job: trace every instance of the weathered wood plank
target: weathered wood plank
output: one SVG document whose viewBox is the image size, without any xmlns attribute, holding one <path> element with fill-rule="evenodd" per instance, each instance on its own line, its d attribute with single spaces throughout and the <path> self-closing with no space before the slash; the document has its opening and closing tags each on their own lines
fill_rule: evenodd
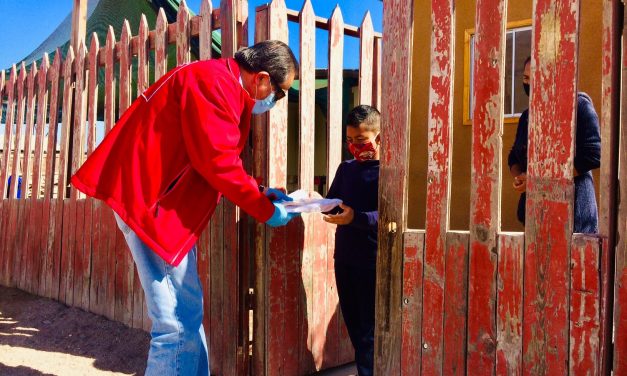
<svg viewBox="0 0 627 376">
<path fill-rule="evenodd" d="M 75 233 L 76 227 L 76 199 L 67 199 L 70 188 L 68 182 L 71 175 L 73 142 L 72 125 L 72 109 L 75 84 L 72 73 L 81 69 L 75 69 L 76 55 L 71 47 L 65 58 L 63 70 L 63 95 L 61 135 L 59 161 L 59 180 L 58 184 L 59 200 L 63 202 L 61 213 L 61 221 L 57 224 L 59 232 L 55 233 L 60 237 L 58 244 L 61 256 L 59 298 L 65 304 L 72 306 L 74 301 L 74 289 L 75 271 L 74 259 L 76 251 Z M 82 68 L 83 57 L 78 50 L 78 61 Z"/>
<path fill-rule="evenodd" d="M 359 104 L 373 105 L 373 67 L 374 51 L 374 31 L 370 12 L 368 11 L 365 15 L 360 27 L 360 55 L 359 78 Z"/>
<path fill-rule="evenodd" d="M 49 96 L 48 81 L 48 71 L 50 67 L 48 54 L 46 52 L 41 60 L 40 67 L 37 79 L 37 110 L 35 134 L 35 144 L 33 164 L 32 185 L 32 197 L 38 199 L 43 198 L 42 187 L 42 172 L 46 167 L 41 165 L 44 161 L 43 157 L 45 150 L 45 127 L 47 122 L 48 112 L 48 102 Z"/>
<path fill-rule="evenodd" d="M 133 300 L 135 268 L 133 259 L 131 254 L 128 250 L 124 237 L 120 231 L 116 240 L 116 272 L 115 295 L 115 315 L 116 319 L 130 326 L 133 326 Z M 131 31 L 129 22 L 126 19 L 123 24 L 118 49 L 120 58 L 119 65 L 120 70 L 119 115 L 120 117 L 130 107 L 131 101 L 131 74 L 132 74 L 130 46 Z"/>
<path fill-rule="evenodd" d="M 149 80 L 150 63 L 149 62 L 149 43 L 148 39 L 149 35 L 149 29 L 147 20 L 145 15 L 142 13 L 140 21 L 137 39 L 138 48 L 137 61 L 137 96 L 141 95 L 150 85 Z"/>
<path fill-rule="evenodd" d="M 374 37 L 373 58 L 373 106 L 378 109 L 381 109 L 381 91 L 382 79 L 381 75 L 382 71 L 382 37 Z"/>
<path fill-rule="evenodd" d="M 452 107 L 454 59 L 454 2 L 449 0 L 432 0 L 432 19 L 433 27 L 431 43 L 431 69 L 428 129 L 428 149 L 429 159 L 427 181 L 426 227 L 425 242 L 425 273 L 423 311 L 428 313 L 423 320 L 423 338 L 422 371 L 424 375 L 438 375 L 442 373 L 443 313 L 445 236 L 448 225 L 448 214 L 449 210 L 452 128 Z"/>
<path fill-rule="evenodd" d="M 498 245 L 498 271 L 497 310 L 496 375 L 522 375 L 522 330 L 523 310 L 522 306 L 524 238 L 524 234 L 499 234 Z"/>
<path fill-rule="evenodd" d="M 116 42 L 115 33 L 112 27 L 109 27 L 106 42 L 104 55 L 105 57 L 105 72 L 104 111 L 105 133 L 108 133 L 114 125 L 115 121 L 115 94 L 116 80 L 114 71 L 116 58 L 115 47 Z"/>
<path fill-rule="evenodd" d="M 501 161 L 503 112 L 503 94 L 505 59 L 505 34 L 507 18 L 507 4 L 505 0 L 478 0 L 476 10 L 476 29 L 474 49 L 474 79 L 473 94 L 474 112 L 473 116 L 471 168 L 470 249 L 468 311 L 468 355 L 467 366 L 469 370 L 482 369 L 494 375 L 496 362 L 496 304 L 497 238 L 500 222 Z"/>
<path fill-rule="evenodd" d="M 37 214 L 32 224 L 36 235 L 33 240 L 32 245 L 35 249 L 35 257 L 37 261 L 37 267 L 35 271 L 33 290 L 40 296 L 46 296 L 44 275 L 45 271 L 47 255 L 47 235 L 48 231 L 46 218 L 48 214 L 43 212 L 45 208 L 45 200 L 42 200 L 43 195 L 42 184 L 42 172 L 46 169 L 42 167 L 45 145 L 45 127 L 47 122 L 49 93 L 48 84 L 48 71 L 50 67 L 48 55 L 46 52 L 42 58 L 37 79 L 37 113 L 35 135 L 35 145 L 33 165 L 33 178 L 32 199 L 36 201 L 37 208 L 33 211 Z"/>
<path fill-rule="evenodd" d="M 555 1 L 537 0 L 534 4 L 534 31 L 532 40 L 531 85 L 527 182 L 527 196 L 525 254 L 523 346 L 523 373 L 530 375 L 545 375 L 566 374 L 568 367 L 568 302 L 570 249 L 573 226 L 573 167 L 577 66 L 577 48 L 579 17 L 579 0 L 561 0 Z M 559 56 L 551 51 L 560 51 Z"/>
<path fill-rule="evenodd" d="M 617 234 L 615 262 L 615 269 L 616 273 L 614 283 L 615 288 L 614 317 L 614 338 L 613 371 L 615 375 L 627 374 L 627 200 L 623 199 L 618 202 L 617 223 Z M 627 92 L 627 54 L 623 53 L 622 62 L 621 110 L 619 136 L 619 140 L 627 140 L 627 95 L 622 94 Z M 627 176 L 627 142 L 621 142 L 618 151 L 618 176 L 622 177 Z M 617 189 L 618 197 L 627 198 L 627 179 L 620 179 Z M 625 35 L 627 25 L 626 21 L 627 12 L 623 12 L 623 35 Z M 622 51 L 627 50 L 627 38 L 622 38 Z"/>
<path fill-rule="evenodd" d="M 168 39 L 168 24 L 165 12 L 162 8 L 160 8 L 157 16 L 155 28 L 155 70 L 154 74 L 156 83 L 167 71 L 167 61 Z"/>
<path fill-rule="evenodd" d="M 237 50 L 237 33 L 236 24 L 237 4 L 237 0 L 220 0 L 220 7 L 221 35 L 222 39 L 221 50 L 222 57 L 232 57 Z"/>
<path fill-rule="evenodd" d="M 310 0 L 307 0 L 303 5 L 300 15 L 300 68 L 299 75 L 300 85 L 299 108 L 299 188 L 309 191 L 314 190 L 315 121 L 315 15 Z"/>
<path fill-rule="evenodd" d="M 570 327 L 569 350 L 569 375 L 599 375 L 600 325 L 600 253 L 601 249 L 599 238 L 575 233 L 572 244 L 570 277 L 571 281 L 570 300 Z"/>
<path fill-rule="evenodd" d="M 469 242 L 470 236 L 469 232 L 448 232 L 446 240 L 445 272 L 444 330 L 446 334 L 443 344 L 443 374 L 450 375 L 467 375 L 467 369 L 467 326 L 469 319 L 468 304 L 467 300 L 468 292 L 475 287 L 470 284 L 474 281 L 468 279 L 469 263 Z M 495 312 L 489 312 L 482 313 L 494 316 Z M 489 369 L 485 367 L 486 374 Z"/>
<path fill-rule="evenodd" d="M 3 199 L 7 196 L 8 182 L 11 154 L 11 141 L 13 137 L 13 126 L 6 126 L 5 128 L 3 149 L 3 157 L 1 161 L 0 176 L 0 192 Z M 15 104 L 16 93 L 15 86 L 17 79 L 17 71 L 15 65 L 13 65 L 10 74 L 9 79 L 6 84 L 5 92 L 7 93 L 7 105 L 5 121 L 6 125 L 13 124 L 15 115 Z M 8 274 L 2 273 L 5 277 Z"/>
<path fill-rule="evenodd" d="M 267 332 L 268 316 L 266 306 L 268 279 L 268 254 L 266 246 L 267 239 L 265 223 L 255 223 L 254 228 L 254 264 L 257 271 L 254 282 L 255 302 L 253 313 L 253 331 L 252 372 L 256 375 L 266 374 L 266 366 Z M 268 121 L 267 116 L 253 116 L 252 132 L 253 142 L 253 176 L 262 184 L 267 185 L 268 169 L 267 157 L 268 137 Z M 255 43 L 268 39 L 268 16 L 267 5 L 256 8 L 255 21 Z"/>
<path fill-rule="evenodd" d="M 385 33 L 383 44 L 389 48 L 383 56 L 383 66 L 397 68 L 387 72 L 382 82 L 382 108 L 381 141 L 383 145 L 395 145 L 394 150 L 383 148 L 381 155 L 379 198 L 379 213 L 376 308 L 377 316 L 375 331 L 375 353 L 374 366 L 376 374 L 387 375 L 399 375 L 401 371 L 402 320 L 401 299 L 403 292 L 403 233 L 406 229 L 406 218 L 405 214 L 407 197 L 408 146 L 411 75 L 413 0 L 384 0 L 385 11 L 383 22 Z M 406 83 L 398 87 L 398 82 Z"/>
<path fill-rule="evenodd" d="M 91 253 L 89 248 L 85 248 L 85 237 L 89 241 L 91 230 L 91 213 L 87 222 L 85 210 L 85 195 L 72 186 L 69 186 L 71 207 L 74 211 L 70 216 L 70 242 L 74 242 L 73 248 L 74 252 L 73 267 L 74 273 L 72 291 L 67 293 L 73 294 L 73 305 L 88 310 L 89 294 L 90 261 Z M 88 76 L 86 70 L 87 49 L 82 39 L 78 45 L 78 50 L 75 57 L 75 84 L 74 93 L 73 120 L 71 148 L 71 162 L 69 176 L 73 175 L 83 163 L 85 148 L 85 126 L 87 114 L 87 98 Z"/>
<path fill-rule="evenodd" d="M 611 369 L 611 354 L 613 331 L 612 312 L 614 292 L 614 264 L 616 239 L 617 209 L 619 145 L 621 106 L 620 101 L 621 89 L 620 85 L 621 53 L 621 39 L 623 32 L 621 26 L 622 3 L 616 0 L 603 0 L 603 7 L 601 102 L 600 124 L 601 132 L 601 159 L 599 193 L 599 234 L 604 237 L 602 251 L 602 288 L 601 317 L 600 374 L 608 374 Z"/>
<path fill-rule="evenodd" d="M 343 74 L 344 26 L 342 13 L 338 5 L 336 6 L 329 22 L 329 30 L 328 77 L 327 132 L 327 161 L 326 178 L 327 180 L 326 189 L 328 189 L 335 176 L 336 171 L 341 161 L 343 118 L 342 120 Z"/>
<path fill-rule="evenodd" d="M 421 355 L 421 339 L 422 321 L 423 313 L 422 304 L 424 241 L 424 231 L 409 230 L 404 233 L 403 248 L 403 276 L 402 293 L 403 299 L 402 311 L 401 352 L 400 356 L 401 366 L 400 370 L 402 375 L 416 375 L 420 374 Z"/>
<path fill-rule="evenodd" d="M 31 197 L 36 195 L 29 192 L 29 188 L 32 182 L 32 171 L 34 140 L 33 138 L 35 122 L 35 113 L 37 109 L 37 98 L 35 85 L 38 71 L 36 63 L 33 62 L 28 73 L 27 84 L 26 113 L 25 123 L 24 144 L 22 154 L 23 161 L 22 176 L 22 197 L 25 198 Z"/>
<path fill-rule="evenodd" d="M 224 251 L 224 221 L 223 223 L 224 203 L 225 199 L 221 199 L 215 210 L 210 223 L 211 231 L 210 265 L 211 269 L 210 276 L 210 289 L 208 293 L 208 297 L 210 302 L 210 312 L 206 312 L 210 317 L 210 338 L 208 338 L 210 349 L 210 361 L 211 373 L 222 374 L 226 371 L 223 364 L 224 354 L 223 338 L 224 338 L 223 296 L 224 292 L 223 279 Z"/>
<path fill-rule="evenodd" d="M 27 98 L 25 96 L 27 72 L 26 66 L 24 62 L 21 62 L 20 71 L 16 82 L 17 88 L 17 93 L 16 104 L 17 106 L 15 128 L 15 136 L 13 139 L 13 157 L 11 161 L 11 182 L 9 188 L 9 198 L 18 198 L 18 187 L 19 177 L 21 177 L 22 171 L 20 160 L 20 155 L 22 147 L 23 130 L 25 117 L 26 103 Z M 23 198 L 26 191 L 22 183 L 22 196 Z"/>
<path fill-rule="evenodd" d="M 315 16 L 311 1 L 307 0 L 303 5 L 299 16 L 300 36 L 300 65 L 299 76 L 300 84 L 299 107 L 299 151 L 298 178 L 299 188 L 308 191 L 314 191 L 315 114 Z M 314 261 L 320 253 L 315 243 L 323 240 L 315 237 L 324 238 L 324 246 L 326 246 L 326 234 L 316 234 L 316 220 L 322 220 L 319 216 L 308 215 L 302 217 L 303 226 L 297 234 L 291 234 L 297 238 L 303 236 L 300 279 L 302 280 L 304 296 L 299 299 L 299 313 L 298 317 L 300 333 L 299 344 L 299 374 L 308 374 L 316 371 L 323 360 L 319 351 L 316 355 L 312 346 L 314 334 L 317 338 L 324 329 L 314 324 L 314 310 L 313 303 L 315 291 L 314 286 L 314 269 L 316 265 Z"/>
<path fill-rule="evenodd" d="M 188 9 L 184 0 L 179 3 L 179 8 L 177 16 L 177 33 L 176 37 L 177 53 L 177 65 L 185 64 L 190 62 L 190 47 L 189 43 L 190 39 L 190 14 Z"/>
<path fill-rule="evenodd" d="M 56 243 L 55 240 L 59 238 L 56 232 L 56 205 L 52 203 L 55 193 L 55 167 L 58 168 L 56 161 L 56 147 L 59 134 L 58 133 L 59 86 L 61 73 L 61 52 L 57 49 L 48 77 L 50 84 L 50 100 L 48 120 L 49 127 L 46 148 L 46 166 L 44 176 L 44 195 L 43 218 L 42 225 L 46 232 L 42 240 L 44 243 L 46 254 L 44 264 L 44 272 L 43 276 L 45 297 L 52 298 L 58 294 L 58 289 L 59 255 L 55 247 Z M 57 199 L 53 200 L 56 204 Z"/>
<path fill-rule="evenodd" d="M 8 196 L 11 201 L 8 227 L 7 225 L 8 236 L 7 249 L 10 254 L 8 260 L 12 267 L 11 276 L 11 285 L 23 289 L 22 280 L 24 273 L 22 266 L 24 254 L 20 240 L 23 231 L 23 226 L 18 225 L 20 217 L 20 210 L 23 206 L 20 202 L 26 193 L 25 187 L 21 183 L 21 194 L 18 201 L 18 188 L 19 178 L 22 177 L 21 149 L 23 148 L 24 126 L 27 96 L 27 89 L 26 85 L 27 73 L 26 66 L 23 61 L 20 66 L 20 70 L 16 84 L 17 86 L 17 97 L 16 104 L 17 106 L 15 128 L 16 126 L 15 135 L 13 142 L 11 168 L 11 182 Z"/>
<path fill-rule="evenodd" d="M 23 180 L 22 185 L 22 204 L 24 212 L 18 230 L 20 233 L 20 243 L 16 248 L 21 254 L 23 259 L 21 268 L 22 276 L 22 285 L 24 290 L 33 293 L 33 281 L 38 262 L 37 251 L 31 244 L 37 235 L 38 228 L 33 225 L 31 214 L 31 201 L 32 194 L 29 189 L 32 179 L 32 163 L 34 142 L 33 138 L 37 97 L 36 95 L 37 67 L 36 62 L 33 62 L 28 73 L 27 82 L 27 91 L 24 145 L 22 153 L 22 176 Z"/>
<path fill-rule="evenodd" d="M 211 0 L 201 0 L 200 11 L 200 16 L 199 14 L 200 22 L 199 40 L 200 48 L 200 60 L 204 60 L 211 59 L 212 51 L 212 8 L 212 4 Z"/>
</svg>

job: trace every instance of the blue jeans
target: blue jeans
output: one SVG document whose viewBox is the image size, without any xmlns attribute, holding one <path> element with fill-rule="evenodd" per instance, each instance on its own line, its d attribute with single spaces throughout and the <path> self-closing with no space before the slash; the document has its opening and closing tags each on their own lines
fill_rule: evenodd
<svg viewBox="0 0 627 376">
<path fill-rule="evenodd" d="M 195 245 L 177 267 L 170 265 L 148 247 L 116 214 L 116 222 L 124 235 L 136 265 L 145 296 L 149 316 L 152 321 L 150 347 L 145 375 L 178 376 L 209 375 L 208 352 L 202 320 L 203 316 L 203 300 L 202 289 L 196 266 L 197 261 Z"/>
</svg>

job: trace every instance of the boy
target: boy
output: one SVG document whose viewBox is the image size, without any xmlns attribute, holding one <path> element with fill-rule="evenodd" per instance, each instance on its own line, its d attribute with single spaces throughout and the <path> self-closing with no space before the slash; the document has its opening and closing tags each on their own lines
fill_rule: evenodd
<svg viewBox="0 0 627 376">
<path fill-rule="evenodd" d="M 326 222 L 337 224 L 335 243 L 335 262 L 336 282 L 339 300 L 346 326 L 355 351 L 355 359 L 359 376 L 369 376 L 373 374 L 375 310 L 376 266 L 378 219 L 378 188 L 380 137 L 380 112 L 374 108 L 366 105 L 360 105 L 351 110 L 347 117 L 346 137 L 349 149 L 354 159 L 341 162 L 326 198 L 340 198 L 343 202 L 338 210 L 323 217 Z"/>
</svg>

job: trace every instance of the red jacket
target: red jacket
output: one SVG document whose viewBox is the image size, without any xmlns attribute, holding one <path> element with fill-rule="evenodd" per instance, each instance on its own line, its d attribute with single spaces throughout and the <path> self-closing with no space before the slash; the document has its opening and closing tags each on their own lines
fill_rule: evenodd
<svg viewBox="0 0 627 376">
<path fill-rule="evenodd" d="M 267 221 L 273 213 L 275 207 L 259 190 L 256 181 L 246 173 L 239 157 L 249 135 L 251 112 L 254 101 L 239 83 L 239 67 L 233 59 L 220 59 L 192 63 L 175 68 L 144 92 L 124 114 L 98 147 L 71 179 L 73 185 L 86 194 L 106 202 L 143 241 L 166 261 L 176 266 L 192 247 L 209 221 L 222 194 L 261 223 Z"/>
</svg>

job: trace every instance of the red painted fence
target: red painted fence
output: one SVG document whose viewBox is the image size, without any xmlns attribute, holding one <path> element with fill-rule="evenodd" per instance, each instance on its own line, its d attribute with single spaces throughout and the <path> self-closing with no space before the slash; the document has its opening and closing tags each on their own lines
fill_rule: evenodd
<svg viewBox="0 0 627 376">
<path fill-rule="evenodd" d="M 164 10 L 159 10 L 153 31 L 143 15 L 135 35 L 126 21 L 118 35 L 110 26 L 105 41 L 94 34 L 87 39 L 89 46 L 81 43 L 76 50 L 56 51 L 51 65 L 47 55 L 39 62 L 12 68 L 8 76 L 0 71 L 0 99 L 7 104 L 4 116 L 6 125 L 0 160 L 0 192 L 4 193 L 0 202 L 0 284 L 18 288 L 93 312 L 136 328 L 150 329 L 140 282 L 130 254 L 110 209 L 100 201 L 87 198 L 68 183 L 70 178 L 137 95 L 168 71 L 168 54 L 175 53 L 176 65 L 191 62 L 190 38 L 199 38 L 198 59 L 211 59 L 212 30 L 220 29 L 223 58 L 248 43 L 248 2 L 244 0 L 223 0 L 215 11 L 208 0 L 202 0 L 200 14 L 192 17 L 183 1 L 175 23 L 168 24 Z M 352 361 L 352 350 L 339 310 L 333 267 L 333 227 L 322 221 L 320 214 L 304 215 L 285 229 L 270 229 L 255 223 L 231 203 L 223 199 L 198 243 L 198 269 L 204 287 L 205 321 L 210 347 L 211 372 L 222 375 L 301 375 Z M 287 160 L 298 160 L 298 188 L 314 190 L 314 152 L 325 155 L 328 183 L 342 157 L 343 43 L 345 36 L 360 39 L 359 102 L 379 104 L 381 35 L 374 32 L 369 13 L 359 27 L 344 25 L 339 7 L 329 19 L 317 17 L 309 0 L 304 3 L 302 11 L 287 10 L 283 0 L 277 0 L 256 10 L 255 40 L 278 39 L 288 42 L 288 22 L 298 22 L 301 33 L 298 112 L 292 111 L 302 147 L 297 155 L 288 154 L 288 101 L 283 101 L 268 115 L 255 118 L 252 145 L 241 155 L 251 174 L 272 186 L 287 186 Z M 326 150 L 314 150 L 316 70 L 315 63 L 315 29 L 329 30 L 329 54 Z M 21 186 L 17 180 L 8 177 L 22 176 Z"/>
<path fill-rule="evenodd" d="M 604 0 L 603 99 L 601 110 L 602 154 L 599 235 L 573 234 L 573 170 L 579 17 L 579 0 L 534 0 L 532 54 L 532 91 L 530 116 L 526 233 L 500 233 L 500 204 L 505 34 L 507 10 L 507 0 L 476 0 L 476 10 L 471 177 L 470 231 L 450 231 L 448 222 L 451 172 L 455 12 L 455 0 L 431 0 L 431 69 L 428 128 L 427 214 L 425 231 L 407 229 L 407 177 L 410 93 L 398 87 L 398 82 L 411 82 L 412 28 L 413 0 L 384 0 L 383 67 L 387 67 L 382 83 L 383 145 L 379 209 L 380 213 L 375 368 L 378 375 L 461 375 L 465 374 L 534 375 L 607 375 L 612 369 L 612 344 L 615 375 L 627 374 L 627 290 L 626 203 L 617 198 L 627 197 L 627 182 L 617 178 L 627 176 L 627 126 L 620 122 L 620 53 L 622 1 Z M 627 58 L 623 58 L 623 72 L 627 72 Z M 612 280 L 615 261 L 616 279 Z"/>
</svg>

